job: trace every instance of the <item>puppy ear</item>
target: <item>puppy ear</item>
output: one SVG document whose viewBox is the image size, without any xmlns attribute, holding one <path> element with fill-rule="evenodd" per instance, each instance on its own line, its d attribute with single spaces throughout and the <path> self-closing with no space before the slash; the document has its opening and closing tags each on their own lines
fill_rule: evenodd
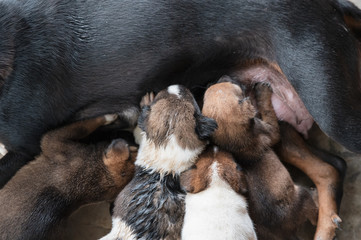
<svg viewBox="0 0 361 240">
<path fill-rule="evenodd" d="M 206 117 L 200 114 L 197 118 L 196 116 L 196 128 L 195 130 L 199 138 L 199 139 L 204 140 L 208 139 L 218 127 L 218 126 L 215 120 L 211 118 Z"/>
<path fill-rule="evenodd" d="M 180 178 L 180 183 L 183 188 L 187 193 L 191 193 L 194 194 L 202 191 L 207 188 L 209 184 L 209 180 L 208 180 L 207 176 L 200 176 L 197 168 L 195 165 L 191 168 L 181 173 Z"/>
<path fill-rule="evenodd" d="M 150 106 L 148 105 L 146 105 L 142 107 L 140 115 L 138 119 L 138 124 L 139 128 L 145 132 L 146 132 L 146 126 L 145 122 L 147 117 L 148 117 L 150 110 Z"/>
</svg>

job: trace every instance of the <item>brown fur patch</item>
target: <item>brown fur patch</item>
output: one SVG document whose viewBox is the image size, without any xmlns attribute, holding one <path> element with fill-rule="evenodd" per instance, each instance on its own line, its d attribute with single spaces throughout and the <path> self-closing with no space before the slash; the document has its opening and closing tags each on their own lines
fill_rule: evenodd
<svg viewBox="0 0 361 240">
<path fill-rule="evenodd" d="M 163 91 L 156 96 L 154 104 L 151 107 L 151 111 L 148 118 L 147 125 L 147 137 L 153 141 L 158 145 L 166 145 L 166 141 L 171 135 L 175 136 L 179 145 L 183 148 L 194 149 L 203 144 L 198 138 L 195 132 L 196 122 L 194 117 L 195 109 L 192 102 L 187 98 L 179 98 L 175 95 L 171 95 L 165 91 Z"/>
<path fill-rule="evenodd" d="M 294 234 L 298 226 L 317 213 L 317 209 L 310 193 L 303 189 L 295 186 L 288 172 L 271 148 L 275 144 L 279 142 L 280 137 L 278 121 L 272 106 L 271 100 L 272 92 L 268 85 L 258 83 L 254 88 L 254 92 L 258 113 L 250 100 L 246 99 L 240 87 L 231 83 L 224 82 L 213 85 L 205 93 L 203 109 L 203 114 L 213 118 L 217 121 L 218 127 L 212 139 L 216 144 L 233 153 L 236 157 L 237 162 L 245 169 L 246 178 L 249 189 L 248 195 L 250 215 L 256 226 L 259 239 L 283 239 Z M 231 173 L 235 166 L 231 164 L 222 164 L 227 167 L 223 174 Z M 236 180 L 231 178 L 227 182 L 233 182 Z M 236 176 L 235 171 L 230 177 Z M 314 213 L 311 217 L 309 212 Z"/>
<path fill-rule="evenodd" d="M 116 196 L 132 178 L 134 170 L 134 163 L 135 153 L 130 153 L 126 141 L 120 141 L 109 148 L 109 143 L 103 142 L 95 144 L 82 144 L 78 140 L 88 135 L 106 122 L 105 117 L 81 121 L 47 133 L 42 140 L 42 154 L 33 161 L 21 169 L 0 191 L 0 202 L 11 202 L 10 205 L 0 203 L 0 239 L 23 239 L 29 236 L 35 236 L 39 239 L 44 238 L 51 229 L 63 218 L 82 205 L 105 200 L 113 200 Z M 108 155 L 104 156 L 106 148 Z M 44 208 L 42 203 L 49 207 Z M 42 214 L 39 217 L 33 214 Z"/>
<path fill-rule="evenodd" d="M 338 172 L 333 166 L 325 162 L 312 152 L 310 150 L 302 137 L 290 126 L 284 123 L 281 128 L 282 143 L 278 149 L 278 152 L 283 161 L 287 162 L 295 166 L 301 170 L 315 183 L 318 193 L 318 205 L 319 207 L 317 229 L 316 230 L 315 239 L 330 239 L 334 238 L 336 229 L 341 221 L 337 213 L 338 211 L 336 200 L 337 196 L 337 191 L 342 191 L 342 181 Z M 308 209 L 309 215 L 313 215 L 312 209 Z"/>
<path fill-rule="evenodd" d="M 218 150 L 215 151 L 213 146 L 209 146 L 200 156 L 194 167 L 186 171 L 181 174 L 181 185 L 185 188 L 187 192 L 192 193 L 197 193 L 207 189 L 211 181 L 212 171 L 211 167 L 214 162 L 218 162 L 218 172 L 219 176 L 229 184 L 236 193 L 244 194 L 247 190 L 247 186 L 243 172 L 239 169 L 233 159 L 232 155 L 226 152 Z"/>
<path fill-rule="evenodd" d="M 157 94 L 151 106 L 150 114 L 147 119 L 147 137 L 157 145 L 166 145 L 168 140 L 171 135 L 174 135 L 178 143 L 183 149 L 187 148 L 191 150 L 198 148 L 205 143 L 199 139 L 195 132 L 196 124 L 195 114 L 196 110 L 194 106 L 195 102 L 191 93 L 187 89 L 183 89 L 183 94 L 181 98 L 173 94 L 169 94 L 167 90 L 164 90 Z"/>
<path fill-rule="evenodd" d="M 278 126 L 277 122 L 277 118 L 272 122 L 273 126 L 264 122 L 256 116 L 257 112 L 251 101 L 247 99 L 239 86 L 228 82 L 216 84 L 207 89 L 204 98 L 204 103 L 202 113 L 206 116 L 217 120 L 218 128 L 213 135 L 212 140 L 221 147 L 230 151 L 234 154 L 240 154 L 247 159 L 255 160 L 271 145 L 277 141 Z M 270 97 L 269 91 L 265 88 L 267 90 L 259 90 L 265 93 L 259 95 L 259 101 L 263 103 L 258 106 L 266 105 L 268 109 L 273 110 L 270 99 L 265 99 L 261 96 L 265 94 Z M 268 111 L 265 117 L 269 114 L 273 114 L 272 117 L 276 117 L 274 113 Z"/>
</svg>

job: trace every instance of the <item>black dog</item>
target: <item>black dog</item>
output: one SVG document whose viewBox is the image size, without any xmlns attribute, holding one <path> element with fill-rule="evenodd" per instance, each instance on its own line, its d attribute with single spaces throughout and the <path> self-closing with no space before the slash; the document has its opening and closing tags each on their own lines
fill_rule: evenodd
<svg viewBox="0 0 361 240">
<path fill-rule="evenodd" d="M 25 0 L 0 2 L 0 140 L 10 152 L 0 162 L 1 187 L 24 164 L 40 151 L 39 144 L 40 136 L 46 131 L 70 121 L 118 112 L 122 121 L 118 122 L 122 128 L 133 124 L 138 112 L 138 102 L 146 91 L 158 91 L 174 83 L 184 84 L 199 98 L 207 84 L 215 81 L 227 73 L 245 83 L 261 81 L 256 78 L 250 79 L 241 71 L 250 61 L 269 68 L 267 76 L 276 75 L 268 79 L 278 95 L 279 110 L 285 109 L 294 115 L 286 119 L 305 136 L 314 119 L 328 135 L 352 151 L 361 152 L 361 136 L 360 35 L 361 11 L 352 4 L 343 0 L 294 1 L 290 0 L 258 1 L 252 2 L 243 0 L 198 2 L 194 1 L 118 1 L 114 0 L 96 1 Z M 277 117 L 282 118 L 283 113 L 279 113 Z"/>
</svg>

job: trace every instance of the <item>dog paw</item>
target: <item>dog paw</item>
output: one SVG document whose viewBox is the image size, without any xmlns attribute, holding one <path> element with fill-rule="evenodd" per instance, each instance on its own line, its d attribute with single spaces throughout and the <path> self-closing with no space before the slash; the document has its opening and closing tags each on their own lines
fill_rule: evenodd
<svg viewBox="0 0 361 240">
<path fill-rule="evenodd" d="M 142 99 L 140 103 L 140 107 L 142 108 L 144 106 L 150 105 L 154 100 L 155 96 L 153 92 L 149 92 L 151 93 L 146 93 L 146 95 L 142 97 Z"/>
<path fill-rule="evenodd" d="M 336 234 L 336 229 L 340 229 L 341 223 L 342 221 L 340 217 L 335 213 L 334 213 L 330 216 L 325 216 L 321 217 L 318 221 L 318 224 L 316 234 L 314 239 L 321 240 L 330 240 L 335 238 Z"/>
<path fill-rule="evenodd" d="M 108 114 L 104 116 L 105 120 L 104 126 L 105 125 L 107 125 L 113 122 L 117 119 L 118 115 L 116 114 Z"/>
<path fill-rule="evenodd" d="M 258 82 L 260 83 L 256 83 L 254 86 L 256 101 L 261 103 L 268 100 L 270 101 L 273 93 L 272 88 L 270 84 L 266 82 Z"/>
</svg>

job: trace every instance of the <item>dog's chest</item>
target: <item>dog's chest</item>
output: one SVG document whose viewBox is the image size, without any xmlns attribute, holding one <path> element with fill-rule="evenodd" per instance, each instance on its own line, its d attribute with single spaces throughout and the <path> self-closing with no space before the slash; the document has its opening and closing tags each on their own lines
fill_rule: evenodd
<svg viewBox="0 0 361 240">
<path fill-rule="evenodd" d="M 184 200 L 185 194 L 183 190 L 181 189 L 178 176 L 166 175 L 161 177 L 159 173 L 153 173 L 142 168 L 138 167 L 136 174 L 132 182 L 132 188 L 130 191 L 130 195 L 127 196 L 128 204 L 126 212 L 122 218 L 133 230 L 138 239 L 180 239 L 180 235 L 184 216 Z"/>
</svg>

